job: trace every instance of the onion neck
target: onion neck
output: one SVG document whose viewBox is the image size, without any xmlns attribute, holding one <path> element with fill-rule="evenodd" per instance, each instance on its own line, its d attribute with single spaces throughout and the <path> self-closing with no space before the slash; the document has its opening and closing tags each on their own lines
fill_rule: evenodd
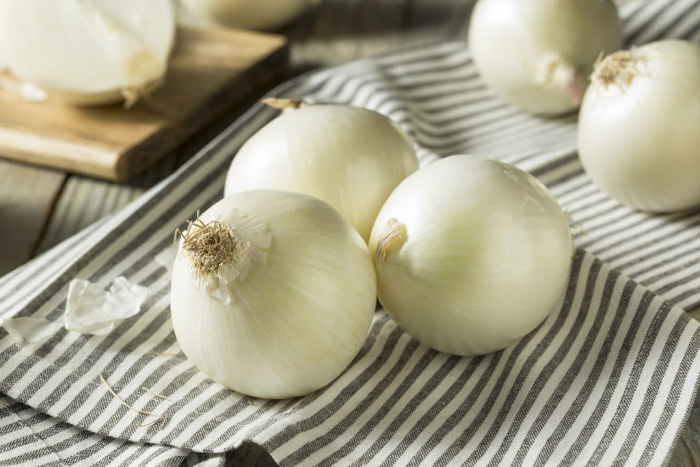
<svg viewBox="0 0 700 467">
<path fill-rule="evenodd" d="M 279 110 L 296 109 L 310 105 L 302 99 L 298 98 L 282 98 L 270 97 L 262 100 L 262 103 L 272 108 L 279 109 Z"/>
<path fill-rule="evenodd" d="M 407 233 L 405 224 L 400 223 L 397 218 L 390 218 L 387 222 L 380 236 L 375 252 L 375 260 L 378 266 L 380 266 L 384 264 L 390 256 L 400 249 L 407 242 Z"/>
<path fill-rule="evenodd" d="M 536 82 L 546 88 L 557 89 L 569 96 L 572 104 L 578 107 L 581 103 L 587 84 L 586 78 L 584 74 L 566 60 L 557 54 L 547 54 L 539 62 L 536 73 Z"/>
</svg>

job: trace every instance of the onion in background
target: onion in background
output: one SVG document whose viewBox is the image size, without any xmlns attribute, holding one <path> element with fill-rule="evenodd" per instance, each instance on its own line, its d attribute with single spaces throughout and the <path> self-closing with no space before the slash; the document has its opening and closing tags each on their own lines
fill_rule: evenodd
<svg viewBox="0 0 700 467">
<path fill-rule="evenodd" d="M 609 195 L 636 209 L 653 212 L 675 211 L 700 205 L 700 46 L 687 41 L 663 40 L 609 55 L 597 66 L 583 101 L 579 117 L 578 147 L 581 161 L 587 173 L 598 186 Z"/>
<path fill-rule="evenodd" d="M 602 53 L 610 53 L 623 47 L 622 29 L 615 5 L 609 0 L 477 0 L 470 22 L 468 44 L 476 66 L 485 82 L 505 100 L 517 107 L 536 114 L 555 115 L 571 111 L 578 108 L 594 63 Z"/>
</svg>

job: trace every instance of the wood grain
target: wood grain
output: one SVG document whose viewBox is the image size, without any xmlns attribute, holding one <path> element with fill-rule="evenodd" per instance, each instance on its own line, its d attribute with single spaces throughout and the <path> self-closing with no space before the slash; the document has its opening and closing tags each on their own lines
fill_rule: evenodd
<svg viewBox="0 0 700 467">
<path fill-rule="evenodd" d="M 51 212 L 65 180 L 65 175 L 56 171 L 48 171 L 27 165 L 6 161 L 0 161 L 0 224 L 4 226 L 0 230 L 0 277 L 30 259 L 44 232 L 47 217 Z"/>
<path fill-rule="evenodd" d="M 180 28 L 176 45 L 164 84 L 151 95 L 142 99 L 128 110 L 119 104 L 96 107 L 74 107 L 57 102 L 29 103 L 9 91 L 0 92 L 0 154 L 6 157 L 107 179 L 126 180 L 166 154 L 245 95 L 248 80 L 264 80 L 260 74 L 279 74 L 286 65 L 286 40 L 282 36 L 233 30 Z"/>
</svg>

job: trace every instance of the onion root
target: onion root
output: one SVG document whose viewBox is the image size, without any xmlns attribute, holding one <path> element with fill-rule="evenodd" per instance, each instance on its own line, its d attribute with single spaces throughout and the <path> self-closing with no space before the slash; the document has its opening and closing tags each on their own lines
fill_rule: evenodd
<svg viewBox="0 0 700 467">
<path fill-rule="evenodd" d="M 615 85 L 619 86 L 621 90 L 625 90 L 631 83 L 635 76 L 639 73 L 638 64 L 644 59 L 633 51 L 633 49 L 628 51 L 618 51 L 597 62 L 591 79 L 600 82 L 606 89 L 611 85 Z"/>
</svg>

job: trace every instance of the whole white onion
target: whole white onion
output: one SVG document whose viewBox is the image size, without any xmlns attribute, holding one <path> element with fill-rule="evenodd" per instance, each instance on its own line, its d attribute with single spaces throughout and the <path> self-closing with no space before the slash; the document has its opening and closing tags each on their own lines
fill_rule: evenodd
<svg viewBox="0 0 700 467">
<path fill-rule="evenodd" d="M 225 183 L 225 195 L 256 188 L 280 189 L 306 193 L 320 198 L 338 210 L 357 230 L 367 240 L 377 214 L 382 205 L 393 189 L 408 175 L 418 169 L 418 161 L 411 139 L 387 117 L 368 109 L 339 105 L 315 105 L 302 107 L 283 114 L 266 125 L 247 141 L 233 159 Z"/>
<path fill-rule="evenodd" d="M 473 156 L 460 155 L 448 157 L 426 166 L 410 176 L 395 189 L 381 210 L 372 231 L 369 246 L 375 259 L 379 299 L 387 311 L 402 329 L 422 343 L 440 351 L 466 356 L 489 353 L 511 345 L 531 331 L 546 318 L 562 295 L 567 283 L 573 250 L 568 220 L 550 192 L 533 176 L 507 164 Z"/>
<path fill-rule="evenodd" d="M 60 0 L 1 0 L 0 5 L 0 40 L 3 55 L 0 59 L 15 77 L 36 86 L 53 97 L 77 104 L 94 104 L 111 102 L 126 97 L 129 101 L 133 101 L 159 83 L 165 73 L 175 33 L 175 21 L 174 10 L 170 0 Z"/>
<path fill-rule="evenodd" d="M 171 307 L 173 328 L 182 350 L 195 365 L 214 380 L 236 391 L 255 397 L 284 398 L 304 395 L 327 385 L 345 369 L 363 345 L 372 320 L 376 303 L 376 277 L 368 248 L 357 232 L 330 206 L 316 198 L 304 194 L 266 190 L 251 190 L 225 198 L 211 207 L 183 233 L 172 274 Z"/>
<path fill-rule="evenodd" d="M 587 83 L 587 78 L 597 58 L 603 53 L 609 53 L 622 48 L 622 29 L 615 5 L 611 0 L 478 0 L 473 11 L 469 27 L 468 44 L 476 66 L 485 82 L 505 100 L 520 108 L 533 113 L 551 115 L 565 113 L 578 107 Z"/>
<path fill-rule="evenodd" d="M 609 195 L 636 209 L 655 212 L 671 211 L 689 208 L 700 204 L 700 45 L 678 40 L 665 40 L 625 51 L 617 52 L 605 58 L 595 69 L 590 86 L 585 95 L 579 118 L 578 146 L 581 162 L 593 181 Z"/>
<path fill-rule="evenodd" d="M 221 26 L 263 30 L 275 29 L 289 22 L 300 14 L 309 3 L 309 0 L 180 0 L 183 19 L 187 22 L 214 24 Z"/>
</svg>

